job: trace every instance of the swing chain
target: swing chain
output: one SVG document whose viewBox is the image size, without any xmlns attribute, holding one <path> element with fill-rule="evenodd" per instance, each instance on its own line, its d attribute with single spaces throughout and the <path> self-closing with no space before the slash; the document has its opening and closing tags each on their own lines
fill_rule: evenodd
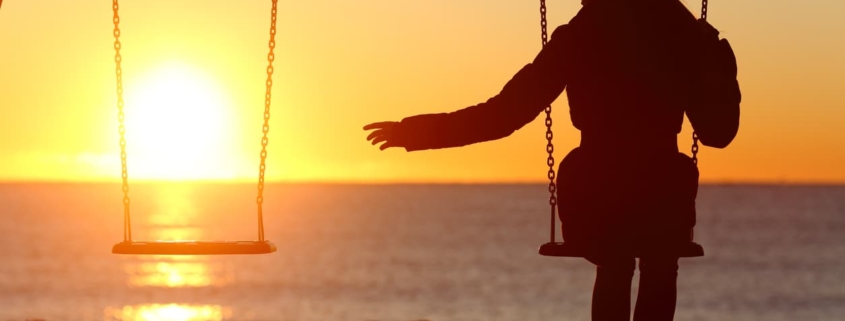
<svg viewBox="0 0 845 321">
<path fill-rule="evenodd" d="M 699 140 L 697 133 L 693 131 L 692 138 L 693 140 L 693 144 L 691 148 L 692 158 L 691 156 L 693 164 L 698 165 L 698 161 L 697 154 L 699 150 L 698 140 Z"/>
<path fill-rule="evenodd" d="M 697 155 L 699 148 L 698 142 L 699 138 L 696 132 L 694 130 L 692 135 L 693 143 L 691 150 L 692 156 L 692 160 L 695 165 L 698 165 L 698 160 Z M 701 19 L 705 22 L 707 18 L 708 4 L 708 0 L 702 0 Z"/>
<path fill-rule="evenodd" d="M 124 215 L 124 242 L 131 242 L 130 207 L 130 199 L 128 195 L 129 190 L 128 183 L 127 159 L 125 133 L 126 131 L 124 124 L 125 117 L 124 112 L 123 87 L 122 80 L 122 57 L 120 53 L 121 47 L 121 43 L 119 39 L 121 32 L 119 26 L 120 18 L 118 13 L 119 9 L 119 5 L 118 0 L 113 0 L 113 22 L 114 26 L 113 33 L 115 40 L 114 44 L 116 69 L 116 84 L 118 115 L 120 140 L 119 142 L 121 150 L 120 156 L 121 160 L 121 170 L 122 184 Z"/>
<path fill-rule="evenodd" d="M 269 51 L 267 56 L 268 64 L 266 70 L 267 76 L 265 98 L 265 105 L 263 118 L 264 122 L 262 128 L 262 133 L 260 159 L 258 189 L 258 195 L 256 199 L 258 214 L 258 233 L 259 241 L 264 241 L 263 212 L 263 195 L 265 179 L 266 160 L 267 152 L 266 147 L 269 141 L 268 137 L 272 88 L 273 82 L 272 78 L 274 70 L 273 64 L 275 57 L 274 53 L 276 29 L 277 11 L 277 0 L 272 0 L 271 18 L 270 35 L 270 39 L 268 43 Z"/>
<path fill-rule="evenodd" d="M 547 176 L 549 180 L 548 190 L 550 194 L 549 201 L 551 216 L 550 240 L 554 243 L 555 237 L 555 216 L 557 203 L 555 179 L 556 175 L 554 167 L 555 163 L 554 154 L 553 136 L 552 125 L 552 116 L 551 118 L 552 109 L 551 105 L 545 107 L 545 119 L 546 131 L 545 135 L 547 140 L 546 150 L 548 154 L 547 161 L 548 168 Z M 545 47 L 548 41 L 546 12 L 547 12 L 545 0 L 540 0 L 541 28 L 541 38 L 543 47 Z"/>
</svg>

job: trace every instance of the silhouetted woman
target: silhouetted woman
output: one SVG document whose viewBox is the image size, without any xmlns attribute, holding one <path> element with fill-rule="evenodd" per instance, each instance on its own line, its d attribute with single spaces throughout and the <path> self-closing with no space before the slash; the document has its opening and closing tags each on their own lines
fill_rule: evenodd
<svg viewBox="0 0 845 321">
<path fill-rule="evenodd" d="M 402 147 L 409 151 L 455 147 L 503 138 L 532 121 L 566 89 L 572 123 L 581 133 L 581 145 L 569 153 L 560 164 L 558 179 L 559 216 L 565 241 L 586 249 L 586 259 L 598 266 L 592 308 L 593 321 L 629 320 L 631 283 L 635 267 L 635 257 L 639 257 L 640 277 L 639 291 L 634 316 L 634 321 L 666 321 L 674 318 L 678 262 L 677 245 L 689 242 L 691 229 L 695 224 L 695 200 L 698 184 L 698 170 L 690 158 L 678 151 L 677 142 L 685 112 L 704 145 L 723 149 L 733 140 L 738 130 L 740 93 L 736 77 L 736 61 L 729 44 L 707 23 L 696 19 L 678 0 L 584 0 L 582 8 L 570 23 L 557 27 L 548 43 L 531 63 L 522 68 L 504 87 L 499 94 L 483 103 L 450 113 L 418 115 L 406 118 L 399 122 L 379 122 L 365 126 L 373 145 L 384 142 L 379 148 Z"/>
</svg>

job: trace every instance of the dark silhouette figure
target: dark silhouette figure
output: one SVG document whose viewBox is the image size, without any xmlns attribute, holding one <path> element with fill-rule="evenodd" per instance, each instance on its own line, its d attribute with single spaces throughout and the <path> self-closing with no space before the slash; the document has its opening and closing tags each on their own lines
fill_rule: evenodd
<svg viewBox="0 0 845 321">
<path fill-rule="evenodd" d="M 549 42 L 531 63 L 522 68 L 504 87 L 499 94 L 483 103 L 450 113 L 417 115 L 395 122 L 379 122 L 365 126 L 364 130 L 374 130 L 367 138 L 383 150 L 390 147 L 402 147 L 409 151 L 455 147 L 503 138 L 533 120 L 566 89 L 572 123 L 581 133 L 581 143 L 560 162 L 558 180 L 558 206 L 564 240 L 584 249 L 585 258 L 597 266 L 592 313 L 594 321 L 629 320 L 631 283 L 636 263 L 635 258 L 639 257 L 640 283 L 634 321 L 666 321 L 674 318 L 678 264 L 677 246 L 690 241 L 690 232 L 695 223 L 695 203 L 699 175 L 695 162 L 678 150 L 677 141 L 685 112 L 703 145 L 719 148 L 727 147 L 737 134 L 741 96 L 736 76 L 736 61 L 728 41 L 719 39 L 718 31 L 702 20 L 698 20 L 677 0 L 584 0 L 582 9 L 569 23 L 556 28 Z"/>
</svg>

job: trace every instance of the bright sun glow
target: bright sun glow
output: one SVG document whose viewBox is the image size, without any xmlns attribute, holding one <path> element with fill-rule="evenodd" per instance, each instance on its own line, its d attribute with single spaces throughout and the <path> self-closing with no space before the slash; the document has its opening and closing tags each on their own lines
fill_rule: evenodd
<svg viewBox="0 0 845 321">
<path fill-rule="evenodd" d="M 126 134 L 129 172 L 131 178 L 154 179 L 225 179 L 234 176 L 235 158 L 233 109 L 224 92 L 211 78 L 183 64 L 168 64 L 151 71 L 135 86 L 126 88 Z"/>
</svg>

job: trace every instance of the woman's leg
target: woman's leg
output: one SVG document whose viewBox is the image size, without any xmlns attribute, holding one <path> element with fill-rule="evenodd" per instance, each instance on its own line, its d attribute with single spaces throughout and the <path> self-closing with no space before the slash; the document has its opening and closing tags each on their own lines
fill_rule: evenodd
<svg viewBox="0 0 845 321">
<path fill-rule="evenodd" d="M 627 258 L 621 257 L 597 257 L 587 259 L 597 266 L 597 275 L 593 293 L 592 310 L 592 321 L 630 321 L 631 287 L 632 278 L 635 268 L 635 259 L 631 257 Z"/>
<path fill-rule="evenodd" d="M 678 266 L 678 258 L 641 258 L 639 263 L 640 271 L 640 278 L 639 287 L 633 321 L 673 321 L 676 304 L 676 299 L 677 293 L 676 286 Z"/>
</svg>

